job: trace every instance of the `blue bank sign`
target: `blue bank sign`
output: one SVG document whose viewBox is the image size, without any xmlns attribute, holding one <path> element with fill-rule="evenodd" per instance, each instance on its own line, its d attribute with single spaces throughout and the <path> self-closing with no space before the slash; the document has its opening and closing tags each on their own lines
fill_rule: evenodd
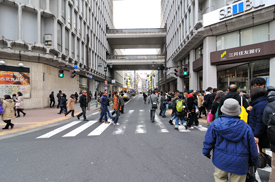
<svg viewBox="0 0 275 182">
<path fill-rule="evenodd" d="M 240 15 L 258 10 L 265 7 L 271 6 L 275 4 L 275 0 L 236 0 L 232 2 L 234 3 L 232 4 L 227 6 L 216 10 L 209 13 L 203 15 L 203 23 L 204 27 L 220 22 L 224 20 L 227 20 L 237 16 Z"/>
</svg>

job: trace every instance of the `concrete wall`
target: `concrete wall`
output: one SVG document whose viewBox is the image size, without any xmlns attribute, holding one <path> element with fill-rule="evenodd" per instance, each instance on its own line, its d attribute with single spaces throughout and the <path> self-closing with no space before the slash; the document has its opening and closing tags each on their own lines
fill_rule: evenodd
<svg viewBox="0 0 275 182">
<path fill-rule="evenodd" d="M 1 4 L 0 9 L 0 26 L 1 24 L 0 32 L 0 36 L 4 36 L 7 39 L 14 40 L 18 40 L 18 9 L 15 7 L 8 6 L 3 4 Z M 7 18 L 8 17 L 10 18 Z"/>
<path fill-rule="evenodd" d="M 70 72 L 66 71 L 64 71 L 64 78 L 59 78 L 58 75 L 58 69 L 54 67 L 39 63 L 26 62 L 22 62 L 24 63 L 24 67 L 29 67 L 30 69 L 30 76 L 31 82 L 30 80 L 31 88 L 31 98 L 27 98 L 24 100 L 24 104 L 26 109 L 35 108 L 39 108 L 48 107 L 49 105 L 49 95 L 53 90 L 55 95 L 55 97 L 59 90 L 61 90 L 69 97 L 71 93 L 72 94 L 76 92 L 76 91 L 79 92 L 79 78 L 78 74 L 75 78 L 70 78 Z M 18 66 L 19 61 L 11 60 L 6 60 L 5 59 L 6 65 L 13 66 Z M 56 103 L 57 103 L 57 98 L 55 99 Z M 43 79 L 43 73 L 44 75 L 44 82 Z"/>
</svg>

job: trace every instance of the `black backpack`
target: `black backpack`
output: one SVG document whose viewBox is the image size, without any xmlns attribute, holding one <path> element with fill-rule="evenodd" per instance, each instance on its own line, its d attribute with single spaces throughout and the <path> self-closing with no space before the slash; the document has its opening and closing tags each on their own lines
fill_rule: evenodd
<svg viewBox="0 0 275 182">
<path fill-rule="evenodd" d="M 268 106 L 273 110 L 272 113 L 271 117 L 269 119 L 267 124 L 268 128 L 267 127 L 267 132 L 269 139 L 270 143 L 273 145 L 275 145 L 275 104 L 273 103 L 269 103 Z"/>
</svg>

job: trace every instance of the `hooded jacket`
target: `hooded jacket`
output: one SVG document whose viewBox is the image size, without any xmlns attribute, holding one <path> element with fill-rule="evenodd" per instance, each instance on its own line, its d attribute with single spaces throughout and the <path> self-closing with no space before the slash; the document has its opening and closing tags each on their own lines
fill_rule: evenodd
<svg viewBox="0 0 275 182">
<path fill-rule="evenodd" d="M 224 171 L 239 175 L 243 175 L 247 174 L 248 170 L 248 166 L 249 162 L 255 165 L 258 165 L 258 155 L 253 133 L 250 127 L 243 121 L 237 116 L 221 115 L 215 120 L 210 124 L 205 136 L 205 139 L 203 143 L 203 154 L 206 155 L 210 154 L 210 153 L 213 148 L 213 164 L 218 168 Z"/>
<path fill-rule="evenodd" d="M 268 103 L 267 97 L 259 97 L 253 100 L 252 100 L 250 104 L 254 107 L 253 108 L 250 112 L 248 118 L 248 123 L 251 128 L 253 132 L 255 137 L 259 138 L 259 144 L 260 148 L 268 148 L 270 147 L 268 138 L 267 131 L 266 133 L 267 126 L 264 124 L 262 119 L 264 110 Z"/>
<path fill-rule="evenodd" d="M 7 99 L 3 101 L 3 106 L 2 104 L 3 109 L 2 118 L 3 121 L 8 120 L 14 119 L 15 117 L 14 104 L 13 99 Z"/>
</svg>

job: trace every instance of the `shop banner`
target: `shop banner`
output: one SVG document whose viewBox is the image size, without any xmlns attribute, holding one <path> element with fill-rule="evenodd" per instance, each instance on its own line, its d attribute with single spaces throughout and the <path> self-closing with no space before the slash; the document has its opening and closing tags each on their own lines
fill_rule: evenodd
<svg viewBox="0 0 275 182">
<path fill-rule="evenodd" d="M 30 70 L 29 68 L 21 67 L 5 66 L 1 65 L 0 68 L 0 96 L 2 99 L 4 95 L 8 95 L 17 94 L 17 92 L 21 92 L 23 94 L 24 98 L 30 98 L 30 93 L 31 89 L 30 82 Z"/>
</svg>

